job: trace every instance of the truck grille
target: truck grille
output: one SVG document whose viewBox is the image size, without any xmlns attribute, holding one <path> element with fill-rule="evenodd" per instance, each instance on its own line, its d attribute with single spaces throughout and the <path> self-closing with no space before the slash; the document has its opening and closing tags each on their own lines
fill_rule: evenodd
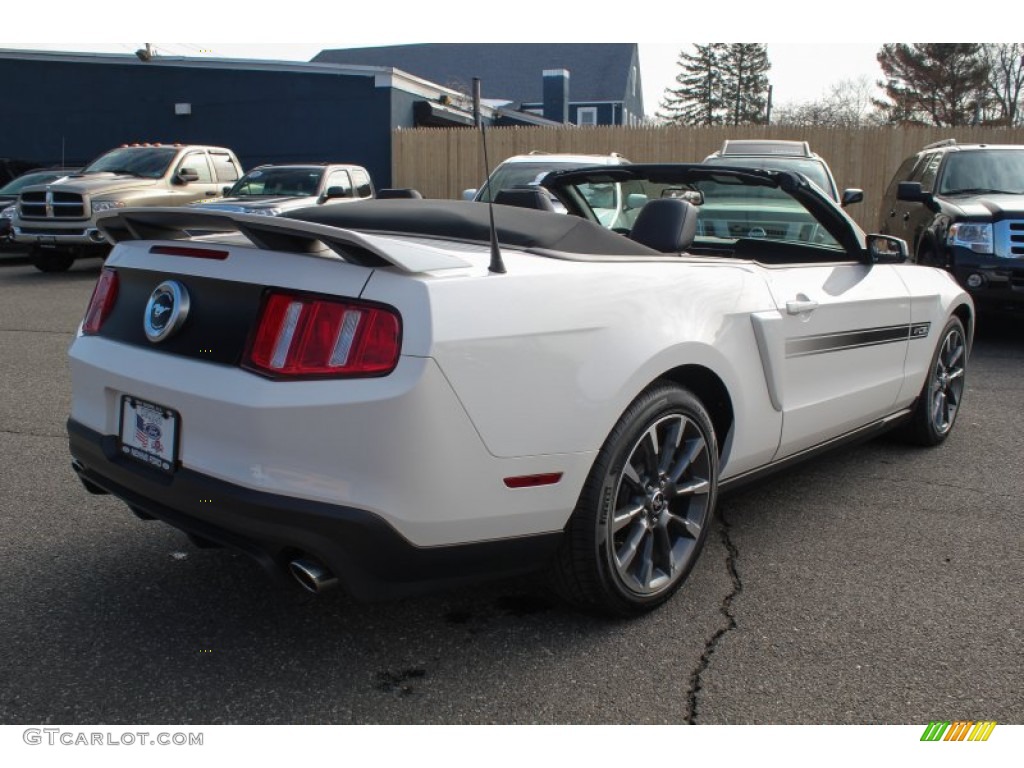
<svg viewBox="0 0 1024 768">
<path fill-rule="evenodd" d="M 1005 257 L 1024 258 L 1024 220 L 998 221 L 994 226 L 995 246 L 997 254 Z"/>
<path fill-rule="evenodd" d="M 78 219 L 87 218 L 86 209 L 82 195 L 74 192 L 26 192 L 22 194 L 20 201 L 20 213 L 22 218 L 29 219 L 55 218 L 60 219 Z"/>
</svg>

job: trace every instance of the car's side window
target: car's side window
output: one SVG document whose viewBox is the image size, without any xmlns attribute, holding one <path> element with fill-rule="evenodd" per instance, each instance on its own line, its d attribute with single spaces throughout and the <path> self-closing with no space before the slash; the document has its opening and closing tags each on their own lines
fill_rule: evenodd
<svg viewBox="0 0 1024 768">
<path fill-rule="evenodd" d="M 884 194 L 885 199 L 895 201 L 897 187 L 900 182 L 911 180 L 914 172 L 925 156 L 919 155 L 914 155 L 904 160 L 894 175 L 889 185 Z"/>
<path fill-rule="evenodd" d="M 363 198 L 372 197 L 373 193 L 370 179 L 367 173 L 355 168 L 352 172 L 353 179 L 356 189 L 356 197 Z"/>
<path fill-rule="evenodd" d="M 211 154 L 211 158 L 218 182 L 232 182 L 237 180 L 240 176 L 238 165 L 228 153 L 221 153 L 215 152 Z"/>
<path fill-rule="evenodd" d="M 198 182 L 203 183 L 209 183 L 213 181 L 213 177 L 205 152 L 194 152 L 185 156 L 178 169 L 190 169 L 194 171 L 198 174 Z"/>
<path fill-rule="evenodd" d="M 337 170 L 330 173 L 325 184 L 325 190 L 329 190 L 333 188 L 339 188 L 344 190 L 343 197 L 352 197 L 352 184 L 348 172 L 343 170 Z"/>
<path fill-rule="evenodd" d="M 928 160 L 921 171 L 919 179 L 924 191 L 930 191 L 933 189 L 938 170 L 943 158 L 944 153 L 940 152 L 935 152 Z"/>
</svg>

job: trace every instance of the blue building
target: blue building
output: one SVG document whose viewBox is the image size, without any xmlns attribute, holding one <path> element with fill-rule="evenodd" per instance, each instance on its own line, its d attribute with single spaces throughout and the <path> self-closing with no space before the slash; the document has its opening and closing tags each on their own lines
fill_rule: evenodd
<svg viewBox="0 0 1024 768">
<path fill-rule="evenodd" d="M 467 94 L 471 92 L 473 78 L 479 78 L 484 99 L 507 101 L 516 110 L 540 115 L 555 122 L 579 125 L 634 125 L 643 121 L 644 113 L 638 47 L 635 43 L 434 43 L 364 48 L 323 50 L 312 61 L 342 65 L 389 66 Z"/>
<path fill-rule="evenodd" d="M 378 188 L 391 185 L 391 134 L 396 129 L 427 125 L 474 126 L 476 118 L 472 104 L 462 92 L 388 65 L 341 65 L 324 62 L 301 63 L 155 56 L 141 50 L 137 55 L 0 51 L 0 82 L 4 82 L 4 96 L 0 103 L 0 156 L 46 165 L 81 166 L 111 147 L 133 142 L 196 143 L 225 146 L 235 151 L 245 168 L 265 163 L 330 161 L 360 164 L 369 170 Z M 485 105 L 479 108 L 480 119 L 491 124 L 553 124 L 539 115 Z"/>
</svg>

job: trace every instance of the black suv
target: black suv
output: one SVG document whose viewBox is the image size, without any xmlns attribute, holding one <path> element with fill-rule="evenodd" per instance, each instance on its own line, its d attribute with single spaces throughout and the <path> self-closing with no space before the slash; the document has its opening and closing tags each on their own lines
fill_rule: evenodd
<svg viewBox="0 0 1024 768">
<path fill-rule="evenodd" d="M 905 239 L 916 262 L 948 269 L 971 294 L 980 308 L 1024 310 L 1024 145 L 959 144 L 950 139 L 929 145 L 903 162 L 886 190 L 879 216 L 881 232 Z"/>
</svg>

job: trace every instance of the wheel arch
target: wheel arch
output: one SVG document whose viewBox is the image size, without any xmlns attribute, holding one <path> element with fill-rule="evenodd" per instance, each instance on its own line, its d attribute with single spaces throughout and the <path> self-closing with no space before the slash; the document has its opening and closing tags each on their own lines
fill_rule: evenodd
<svg viewBox="0 0 1024 768">
<path fill-rule="evenodd" d="M 669 381 L 692 391 L 708 411 L 715 433 L 719 454 L 723 453 L 726 441 L 734 422 L 735 416 L 732 398 L 727 387 L 721 378 L 711 369 L 699 364 L 688 364 L 673 368 L 663 373 L 656 381 Z"/>
<path fill-rule="evenodd" d="M 968 354 L 973 346 L 974 324 L 975 320 L 974 313 L 969 305 L 965 303 L 961 303 L 953 309 L 952 314 L 960 319 L 963 324 L 967 338 Z"/>
</svg>

